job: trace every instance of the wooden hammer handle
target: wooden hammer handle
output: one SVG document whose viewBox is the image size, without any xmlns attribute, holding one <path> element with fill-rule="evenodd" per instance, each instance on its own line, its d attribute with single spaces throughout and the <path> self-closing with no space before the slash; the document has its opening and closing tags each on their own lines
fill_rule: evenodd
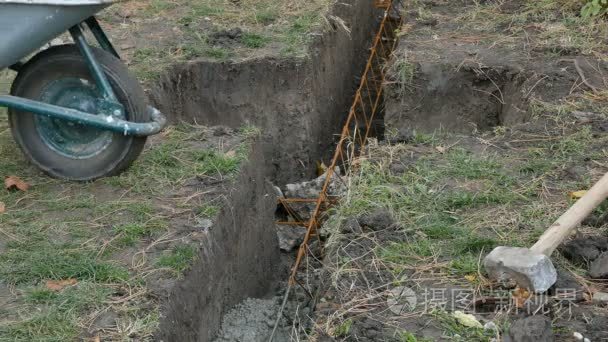
<svg viewBox="0 0 608 342">
<path fill-rule="evenodd" d="M 571 233 L 594 209 L 608 197 L 608 172 L 571 207 L 548 228 L 539 239 L 531 248 L 532 251 L 550 256 L 552 253 Z"/>
</svg>

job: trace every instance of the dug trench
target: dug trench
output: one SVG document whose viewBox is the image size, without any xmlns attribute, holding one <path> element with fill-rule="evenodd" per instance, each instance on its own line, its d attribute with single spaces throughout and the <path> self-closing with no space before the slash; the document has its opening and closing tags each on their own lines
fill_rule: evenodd
<svg viewBox="0 0 608 342">
<path fill-rule="evenodd" d="M 208 241 L 218 241 L 201 249 L 200 260 L 169 293 L 159 336 L 163 340 L 213 340 L 222 325 L 218 341 L 247 340 L 265 340 L 273 326 L 292 255 L 279 252 L 274 223 L 275 190 L 269 183 L 282 185 L 313 178 L 317 161 L 328 160 L 354 91 L 367 51 L 378 17 L 366 2 L 358 1 L 348 5 L 335 4 L 332 15 L 343 19 L 344 23 L 329 19 L 331 27 L 312 42 L 308 59 L 269 58 L 236 63 L 194 62 L 175 66 L 151 90 L 152 99 L 163 111 L 175 113 L 173 120 L 207 125 L 256 126 L 263 132 L 230 197 L 232 201 L 220 213 Z M 438 25 L 434 18 L 448 16 L 453 7 L 431 3 L 433 16 L 423 18 L 420 10 L 410 10 L 400 45 L 389 66 L 391 72 L 386 87 L 384 120 L 387 139 L 381 144 L 413 144 L 409 157 L 391 165 L 391 171 L 400 174 L 437 149 L 426 148 L 447 136 L 439 147 L 442 153 L 458 145 L 469 154 L 503 149 L 487 141 L 491 135 L 506 129 L 512 140 L 559 129 L 554 120 L 538 119 L 539 106 L 559 102 L 578 90 L 573 88 L 581 74 L 596 75 L 595 70 L 605 71 L 605 65 L 567 50 L 560 50 L 561 58 L 547 57 L 546 47 L 531 49 L 527 56 L 510 47 L 501 48 L 478 40 L 445 38 L 461 26 L 448 20 Z M 391 340 L 399 341 L 417 335 L 433 339 L 488 340 L 497 333 L 520 340 L 516 332 L 492 330 L 477 332 L 458 331 L 452 338 L 441 326 L 452 317 L 436 314 L 437 328 L 425 317 L 401 320 L 387 317 L 385 308 L 373 313 L 348 316 L 349 306 L 358 297 L 344 298 L 357 292 L 360 282 L 378 292 L 384 291 L 385 282 L 415 284 L 420 288 L 436 286 L 444 281 L 432 276 L 420 283 L 415 278 L 428 276 L 400 270 L 397 278 L 394 269 L 364 270 L 363 276 L 333 273 L 331 269 L 344 267 L 341 253 L 375 264 L 376 260 L 366 260 L 377 244 L 389 246 L 400 242 L 415 250 L 406 231 L 414 231 L 411 227 L 395 228 L 404 223 L 392 219 L 393 214 L 381 210 L 346 219 L 337 233 L 326 227 L 323 238 L 330 241 L 327 260 L 312 262 L 304 273 L 310 277 L 306 293 L 296 292 L 295 297 L 304 307 L 291 308 L 276 341 L 289 340 L 289 332 L 309 331 L 311 318 L 324 328 L 309 333 L 315 338 L 331 337 L 362 341 Z M 595 328 L 583 329 L 580 322 L 571 322 L 561 317 L 554 318 L 560 329 L 585 332 L 587 336 L 599 337 L 602 333 Z M 321 303 L 313 315 L 304 303 L 310 293 L 319 294 Z M 548 333 L 542 318 L 527 334 L 544 339 Z M 584 289 L 562 270 L 560 284 L 574 287 L 581 296 Z M 348 245 L 344 241 L 355 241 L 372 235 L 372 244 Z M 601 323 L 604 316 L 594 310 L 579 310 Z M 471 248 L 477 253 L 478 244 L 485 246 L 489 239 L 480 236 Z M 391 294 L 366 293 L 369 297 L 384 300 Z M 450 256 L 442 256 L 439 263 L 450 263 Z M 495 325 L 509 325 L 507 320 L 497 320 Z M 448 180 L 446 184 L 433 186 L 457 187 Z M 529 324 L 523 321 L 513 321 L 514 326 Z M 426 258 L 423 250 L 413 258 Z M 350 291 L 338 286 L 351 283 Z M 515 146 L 520 149 L 537 146 Z M 373 301 L 367 305 L 383 305 Z"/>
<path fill-rule="evenodd" d="M 216 220 L 217 224 L 210 230 L 199 250 L 199 257 L 179 281 L 160 294 L 163 303 L 160 327 L 156 339 L 166 341 L 212 341 L 218 333 L 222 319 L 234 306 L 247 299 L 257 315 L 275 315 L 274 307 L 269 314 L 254 298 L 271 298 L 278 293 L 281 282 L 285 280 L 292 256 L 280 252 L 274 223 L 277 193 L 273 186 L 311 178 L 315 173 L 316 163 L 329 157 L 357 85 L 356 77 L 363 69 L 371 40 L 379 20 L 380 12 L 367 1 L 336 2 L 327 17 L 327 27 L 315 37 L 305 58 L 267 58 L 237 62 L 196 61 L 173 66 L 149 90 L 152 101 L 175 122 L 186 122 L 209 126 L 221 125 L 231 127 L 255 126 L 260 133 L 239 175 L 232 184 Z M 230 340 L 265 341 L 272 328 L 267 322 L 273 318 L 263 316 L 261 324 L 266 326 L 256 336 L 256 327 L 236 326 L 236 330 L 253 330 L 237 332 L 224 331 L 220 337 Z"/>
</svg>

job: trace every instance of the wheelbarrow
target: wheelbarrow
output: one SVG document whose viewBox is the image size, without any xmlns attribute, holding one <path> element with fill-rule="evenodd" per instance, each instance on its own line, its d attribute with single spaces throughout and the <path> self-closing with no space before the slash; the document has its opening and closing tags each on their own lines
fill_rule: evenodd
<svg viewBox="0 0 608 342">
<path fill-rule="evenodd" d="M 166 122 L 165 117 L 156 109 L 146 104 L 146 97 L 140 84 L 130 73 L 94 16 L 98 12 L 112 4 L 115 0 L 0 0 L 0 71 L 9 68 L 18 73 L 11 86 L 10 95 L 0 96 L 0 107 L 8 107 L 8 119 L 13 137 L 27 158 L 47 174 L 59 178 L 85 181 L 118 174 L 128 168 L 141 152 L 148 136 L 160 132 Z M 74 43 L 50 47 L 41 51 L 41 47 L 67 30 L 71 36 Z M 89 44 L 84 33 L 88 28 L 99 47 Z"/>
</svg>

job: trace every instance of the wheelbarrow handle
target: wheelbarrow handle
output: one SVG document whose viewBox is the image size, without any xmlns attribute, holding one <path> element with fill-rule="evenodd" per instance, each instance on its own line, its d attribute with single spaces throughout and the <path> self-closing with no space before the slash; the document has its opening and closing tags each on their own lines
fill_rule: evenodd
<svg viewBox="0 0 608 342">
<path fill-rule="evenodd" d="M 99 115 L 92 114 L 72 109 L 49 104 L 37 101 L 8 95 L 0 96 L 0 106 L 4 106 L 25 112 L 29 112 L 38 115 L 42 115 L 67 121 L 111 131 L 121 133 L 125 135 L 142 136 L 146 136 L 153 135 L 160 132 L 165 126 L 167 122 L 166 118 L 158 109 L 148 105 L 147 110 L 152 121 L 145 123 L 140 123 L 123 120 L 111 115 L 107 115 L 103 114 Z"/>
</svg>

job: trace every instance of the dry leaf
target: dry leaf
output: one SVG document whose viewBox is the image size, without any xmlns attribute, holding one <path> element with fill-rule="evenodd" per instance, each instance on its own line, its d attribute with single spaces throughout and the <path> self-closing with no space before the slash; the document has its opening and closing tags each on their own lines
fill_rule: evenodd
<svg viewBox="0 0 608 342">
<path fill-rule="evenodd" d="M 101 342 L 101 339 L 99 335 L 97 335 L 93 338 L 92 342 Z"/>
<path fill-rule="evenodd" d="M 579 199 L 584 196 L 587 192 L 587 190 L 580 190 L 578 191 L 570 192 L 569 195 L 571 199 Z"/>
<path fill-rule="evenodd" d="M 436 146 L 435 148 L 438 152 L 443 154 L 444 153 L 448 150 L 445 147 L 441 146 Z"/>
<path fill-rule="evenodd" d="M 475 275 L 465 275 L 464 278 L 468 281 L 472 283 L 476 282 L 477 278 L 477 276 Z"/>
<path fill-rule="evenodd" d="M 77 280 L 73 278 L 69 278 L 71 279 L 59 280 L 50 280 L 46 281 L 46 286 L 49 290 L 54 291 L 60 291 L 64 288 L 68 286 L 75 285 L 77 282 Z"/>
<path fill-rule="evenodd" d="M 225 153 L 225 157 L 231 158 L 236 156 L 236 152 L 235 150 L 231 150 Z"/>
<path fill-rule="evenodd" d="M 5 188 L 8 190 L 15 190 L 26 191 L 29 189 L 29 185 L 18 177 L 14 176 L 10 176 L 5 178 Z"/>
<path fill-rule="evenodd" d="M 0 202 L 0 214 L 4 213 L 6 211 L 6 207 L 4 202 Z"/>
<path fill-rule="evenodd" d="M 522 308 L 524 307 L 527 300 L 531 297 L 531 293 L 527 290 L 519 287 L 513 291 L 512 296 L 514 300 L 514 302 L 518 308 Z"/>
</svg>

